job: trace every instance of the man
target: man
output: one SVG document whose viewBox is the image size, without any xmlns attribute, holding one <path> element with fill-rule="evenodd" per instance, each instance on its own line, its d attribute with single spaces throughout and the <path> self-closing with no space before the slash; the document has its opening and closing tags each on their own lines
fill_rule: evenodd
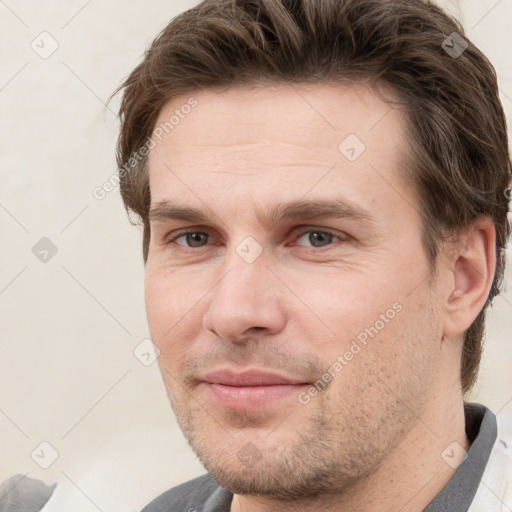
<svg viewBox="0 0 512 512">
<path fill-rule="evenodd" d="M 512 457 L 508 444 L 497 436 L 495 415 L 486 407 L 463 400 L 476 379 L 481 354 L 485 309 L 499 291 L 504 269 L 504 250 L 510 230 L 507 220 L 510 165 L 505 121 L 492 65 L 465 37 L 461 27 L 432 3 L 419 0 L 209 0 L 173 19 L 154 42 L 124 84 L 118 152 L 122 196 L 127 210 L 139 216 L 143 225 L 147 316 L 169 398 L 184 434 L 209 473 L 168 491 L 147 506 L 144 511 L 468 511 L 512 510 Z"/>
</svg>

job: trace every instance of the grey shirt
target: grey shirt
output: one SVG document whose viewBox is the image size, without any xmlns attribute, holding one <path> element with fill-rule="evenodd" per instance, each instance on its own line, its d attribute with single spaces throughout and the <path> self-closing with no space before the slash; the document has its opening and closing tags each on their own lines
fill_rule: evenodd
<svg viewBox="0 0 512 512">
<path fill-rule="evenodd" d="M 448 483 L 423 512 L 467 512 L 476 493 L 486 466 L 493 446 L 497 438 L 497 424 L 495 415 L 486 407 L 477 403 L 464 403 L 466 434 L 471 444 L 467 457 L 458 468 Z M 221 487 L 210 475 L 206 474 L 167 491 L 161 495 L 144 508 L 142 512 L 229 512 L 233 496 L 231 492 Z"/>
<path fill-rule="evenodd" d="M 42 508 L 51 496 L 57 484 L 49 486 L 39 480 L 34 479 L 22 474 L 17 474 L 7 480 L 0 485 L 0 512 L 37 512 Z"/>
</svg>

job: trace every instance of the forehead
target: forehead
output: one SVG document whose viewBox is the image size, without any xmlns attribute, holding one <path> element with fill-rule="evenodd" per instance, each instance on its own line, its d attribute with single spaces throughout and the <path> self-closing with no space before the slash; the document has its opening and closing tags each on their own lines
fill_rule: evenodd
<svg viewBox="0 0 512 512">
<path fill-rule="evenodd" d="M 250 85 L 238 86 L 220 90 L 211 89 L 199 90 L 173 98 L 163 105 L 156 122 L 155 130 L 160 132 L 157 143 L 170 137 L 178 150 L 180 142 L 208 144 L 214 145 L 222 141 L 232 145 L 245 141 L 254 143 L 254 138 L 266 136 L 275 142 L 292 143 L 309 142 L 331 149 L 337 149 L 342 135 L 355 134 L 364 142 L 369 142 L 375 149 L 380 134 L 386 133 L 386 144 L 403 138 L 403 113 L 383 100 L 367 85 L 287 84 Z M 391 89 L 380 86 L 387 96 L 392 97 Z"/>
<path fill-rule="evenodd" d="M 160 112 L 153 135 L 154 147 L 150 150 L 149 163 L 152 204 L 169 199 L 169 194 L 175 199 L 181 198 L 200 206 L 199 191 L 212 199 L 211 194 L 238 197 L 239 203 L 244 201 L 244 195 L 276 201 L 297 199 L 298 195 L 331 193 L 336 189 L 358 202 L 370 206 L 376 197 L 368 194 L 368 188 L 380 188 L 379 195 L 389 202 L 412 195 L 400 178 L 407 146 L 403 113 L 384 101 L 369 88 L 361 85 L 355 86 L 316 84 L 275 84 L 255 87 L 233 87 L 222 91 L 204 90 L 174 98 L 166 103 Z"/>
</svg>

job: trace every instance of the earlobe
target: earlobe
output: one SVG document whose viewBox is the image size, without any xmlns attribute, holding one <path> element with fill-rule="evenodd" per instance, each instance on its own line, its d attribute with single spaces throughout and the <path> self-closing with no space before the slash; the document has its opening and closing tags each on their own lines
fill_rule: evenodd
<svg viewBox="0 0 512 512">
<path fill-rule="evenodd" d="M 495 226 L 487 216 L 478 219 L 464 232 L 460 235 L 456 243 L 458 247 L 451 272 L 452 285 L 451 290 L 445 302 L 445 318 L 443 328 L 444 335 L 450 337 L 463 333 L 468 329 L 485 305 L 493 282 L 496 266 Z"/>
</svg>

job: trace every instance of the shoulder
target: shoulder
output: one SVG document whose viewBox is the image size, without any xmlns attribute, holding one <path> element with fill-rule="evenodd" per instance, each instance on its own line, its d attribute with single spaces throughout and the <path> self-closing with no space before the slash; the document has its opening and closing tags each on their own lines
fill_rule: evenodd
<svg viewBox="0 0 512 512">
<path fill-rule="evenodd" d="M 512 416 L 505 423 L 501 421 L 501 418 L 497 418 L 498 434 L 479 487 L 469 511 L 471 512 L 512 510 Z"/>
<path fill-rule="evenodd" d="M 39 511 L 51 497 L 55 489 L 57 484 L 47 485 L 41 481 L 34 479 L 22 474 L 17 474 L 0 484 L 0 511 L 22 511 L 26 510 Z"/>
<path fill-rule="evenodd" d="M 177 510 L 181 512 L 188 512 L 188 510 L 203 510 L 204 503 L 210 499 L 213 495 L 222 491 L 227 494 L 229 492 L 224 490 L 213 478 L 209 473 L 179 485 L 163 493 L 145 507 L 141 512 L 171 512 Z"/>
</svg>

